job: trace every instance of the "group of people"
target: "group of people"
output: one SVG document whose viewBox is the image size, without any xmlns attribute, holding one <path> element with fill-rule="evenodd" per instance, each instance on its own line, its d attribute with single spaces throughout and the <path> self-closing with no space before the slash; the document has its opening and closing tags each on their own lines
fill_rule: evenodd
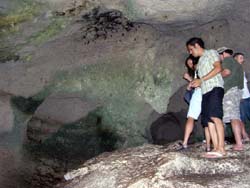
<svg viewBox="0 0 250 188">
<path fill-rule="evenodd" d="M 187 115 L 187 121 L 185 127 L 184 140 L 183 138 L 182 149 L 186 149 L 188 146 L 188 140 L 194 128 L 194 122 L 201 114 L 201 123 L 205 130 L 206 146 L 206 150 L 205 157 L 212 158 L 222 157 L 226 155 L 225 144 L 225 129 L 224 125 L 228 126 L 229 122 L 231 124 L 236 144 L 233 146 L 233 150 L 242 151 L 244 148 L 243 141 L 249 141 L 249 138 L 245 128 L 245 124 L 250 118 L 250 94 L 247 85 L 247 81 L 245 73 L 243 70 L 244 57 L 244 53 L 237 53 L 233 54 L 233 50 L 226 47 L 222 47 L 216 50 L 211 49 L 209 50 L 205 48 L 204 40 L 195 37 L 190 39 L 186 43 L 186 47 L 190 55 L 186 60 L 186 65 L 188 69 L 187 73 L 182 77 L 188 81 L 187 90 L 191 91 L 192 94 L 189 101 L 189 107 Z"/>
</svg>

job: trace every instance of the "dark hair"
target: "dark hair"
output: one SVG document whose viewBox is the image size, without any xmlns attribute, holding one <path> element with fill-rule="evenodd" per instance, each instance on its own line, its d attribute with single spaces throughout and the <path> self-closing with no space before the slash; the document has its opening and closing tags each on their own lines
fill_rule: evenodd
<svg viewBox="0 0 250 188">
<path fill-rule="evenodd" d="M 222 53 L 220 54 L 226 53 L 232 55 L 233 54 L 233 50 L 229 49 L 226 50 Z"/>
<path fill-rule="evenodd" d="M 234 58 L 240 55 L 244 56 L 244 54 L 240 52 L 238 52 L 233 55 Z"/>
<path fill-rule="evenodd" d="M 194 78 L 195 73 L 195 69 L 191 69 L 188 65 L 188 60 L 192 60 L 193 65 L 196 65 L 198 63 L 199 57 L 195 57 L 191 55 L 190 55 L 186 58 L 185 63 L 186 68 L 187 66 L 187 71 L 189 75 L 193 78 Z"/>
<path fill-rule="evenodd" d="M 204 41 L 200 38 L 194 37 L 192 38 L 191 38 L 186 42 L 186 46 L 191 45 L 191 46 L 195 46 L 195 44 L 197 44 L 202 48 L 204 49 L 205 47 Z"/>
</svg>

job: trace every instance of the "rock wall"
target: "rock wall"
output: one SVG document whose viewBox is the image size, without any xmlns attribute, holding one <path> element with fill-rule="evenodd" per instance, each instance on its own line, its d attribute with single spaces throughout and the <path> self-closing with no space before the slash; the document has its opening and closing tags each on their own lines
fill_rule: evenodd
<svg viewBox="0 0 250 188">
<path fill-rule="evenodd" d="M 245 70 L 249 72 L 250 68 L 248 60 L 250 50 L 249 41 L 249 24 L 250 13 L 248 8 L 250 4 L 248 0 L 243 0 L 239 2 L 235 0 L 216 0 L 212 1 L 206 0 L 170 1 L 150 0 L 116 0 L 93 1 L 87 0 L 75 0 L 19 1 L 1 1 L 0 8 L 4 8 L 3 17 L 0 21 L 0 37 L 2 46 L 0 50 L 0 100 L 3 104 L 0 112 L 5 117 L 0 120 L 1 132 L 9 136 L 9 141 L 18 140 L 21 146 L 24 142 L 41 149 L 49 154 L 52 150 L 58 157 L 62 153 L 69 153 L 74 150 L 75 154 L 82 155 L 87 150 L 84 160 L 105 151 L 109 151 L 121 148 L 139 145 L 153 140 L 150 134 L 150 125 L 162 114 L 173 111 L 178 114 L 185 106 L 181 97 L 182 93 L 177 91 L 186 83 L 180 78 L 185 70 L 184 60 L 187 55 L 185 44 L 186 40 L 194 36 L 202 37 L 205 41 L 207 48 L 217 48 L 221 46 L 227 46 L 246 54 Z M 83 100 L 85 104 L 97 104 L 90 108 L 80 104 Z M 22 134 L 27 129 L 27 135 Z M 83 150 L 79 149 L 84 144 Z M 63 100 L 58 101 L 58 97 Z"/>
<path fill-rule="evenodd" d="M 125 141 L 122 145 L 126 146 L 143 143 L 149 138 L 147 130 L 151 122 L 150 115 L 155 111 L 162 114 L 166 112 L 169 99 L 185 82 L 180 77 L 185 70 L 183 61 L 187 55 L 185 48 L 185 41 L 192 36 L 201 36 L 205 40 L 207 48 L 216 48 L 220 46 L 233 47 L 237 50 L 246 52 L 249 48 L 242 38 L 248 38 L 248 33 L 239 36 L 237 28 L 247 28 L 248 16 L 249 12 L 243 8 L 249 3 L 245 1 L 235 4 L 235 1 L 215 1 L 211 3 L 205 0 L 195 3 L 195 1 L 170 1 L 166 2 L 141 0 L 135 1 L 87 1 L 47 1 L 52 8 L 51 12 L 63 12 L 65 17 L 66 13 L 77 9 L 78 13 L 64 29 L 49 41 L 45 41 L 36 47 L 30 46 L 29 62 L 22 63 L 20 61 L 1 64 L 0 75 L 0 90 L 12 96 L 20 96 L 33 99 L 41 102 L 54 93 L 76 93 L 84 100 L 91 100 L 98 101 L 102 107 L 101 114 L 104 124 L 109 125 L 113 131 L 119 133 Z M 229 16 L 232 11 L 237 13 Z M 46 19 L 50 18 L 47 11 Z M 168 111 L 175 111 L 169 107 Z M 18 52 L 23 54 L 23 49 Z M 241 10 L 242 14 L 235 10 Z"/>
</svg>

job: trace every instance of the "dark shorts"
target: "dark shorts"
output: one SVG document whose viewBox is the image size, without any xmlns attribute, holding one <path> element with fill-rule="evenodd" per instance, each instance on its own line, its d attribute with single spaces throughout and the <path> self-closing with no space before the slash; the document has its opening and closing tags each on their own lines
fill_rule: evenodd
<svg viewBox="0 0 250 188">
<path fill-rule="evenodd" d="M 246 98 L 248 99 L 242 99 L 240 103 L 240 110 L 241 120 L 245 123 L 248 121 L 250 121 L 250 98 Z"/>
<path fill-rule="evenodd" d="M 213 122 L 211 118 L 211 117 L 215 117 L 221 119 L 223 118 L 223 103 L 222 105 L 224 93 L 224 89 L 220 87 L 215 87 L 209 92 L 205 94 L 203 94 L 202 99 L 202 103 L 201 122 L 203 126 L 203 127 L 207 127 L 209 122 Z"/>
</svg>

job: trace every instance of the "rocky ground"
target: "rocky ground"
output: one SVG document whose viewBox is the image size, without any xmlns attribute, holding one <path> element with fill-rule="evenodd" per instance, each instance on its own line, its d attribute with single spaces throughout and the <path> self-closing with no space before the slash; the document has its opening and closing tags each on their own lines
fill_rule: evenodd
<svg viewBox="0 0 250 188">
<path fill-rule="evenodd" d="M 111 153 L 105 153 L 86 162 L 79 168 L 66 174 L 65 175 L 65 183 L 60 184 L 56 187 L 75 188 L 91 188 L 89 187 L 98 188 L 169 188 L 206 188 L 210 187 L 217 188 L 234 188 L 236 187 L 245 188 L 249 187 L 250 181 L 249 177 L 250 164 L 249 166 L 250 144 L 245 144 L 245 150 L 241 152 L 236 152 L 231 150 L 232 145 L 227 145 L 227 154 L 225 157 L 216 159 L 207 159 L 202 157 L 204 150 L 204 146 L 201 144 L 196 144 L 192 146 L 187 150 L 176 152 L 177 147 L 176 142 L 167 146 L 145 145 L 139 147 Z"/>
</svg>

